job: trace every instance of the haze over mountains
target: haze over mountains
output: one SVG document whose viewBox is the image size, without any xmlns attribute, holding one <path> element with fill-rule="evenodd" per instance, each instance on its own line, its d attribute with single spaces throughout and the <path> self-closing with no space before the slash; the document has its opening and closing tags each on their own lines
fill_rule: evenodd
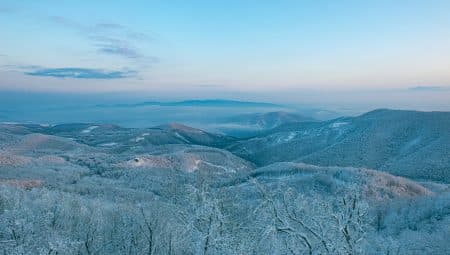
<svg viewBox="0 0 450 255">
<path fill-rule="evenodd" d="M 242 101 L 218 99 L 173 101 L 151 101 L 139 98 L 130 98 L 126 96 L 109 97 L 76 95 L 70 96 L 65 94 L 61 95 L 55 95 L 51 97 L 39 94 L 11 94 L 5 93 L 0 95 L 0 111 L 1 121 L 5 122 L 53 124 L 80 123 L 105 123 L 137 128 L 150 127 L 175 122 L 213 132 L 222 132 L 230 129 L 222 130 L 215 125 L 243 125 L 242 121 L 235 123 L 233 119 L 242 115 L 253 114 L 257 115 L 273 112 L 284 112 L 296 114 L 321 120 L 335 118 L 343 114 L 320 108 L 297 105 L 285 105 L 261 102 Z M 250 130 L 256 128 L 249 125 Z M 242 126 L 238 129 L 247 128 Z"/>
<path fill-rule="evenodd" d="M 10 134 L 26 135 L 37 133 L 69 138 L 90 146 L 119 148 L 149 145 L 186 144 L 200 145 L 225 149 L 260 166 L 281 162 L 291 161 L 328 166 L 355 166 L 381 170 L 412 178 L 449 181 L 446 171 L 450 163 L 450 133 L 448 129 L 450 125 L 450 112 L 426 112 L 404 111 L 380 109 L 355 117 L 344 117 L 326 121 L 319 121 L 293 113 L 275 112 L 239 115 L 228 119 L 227 125 L 241 125 L 254 132 L 254 137 L 242 138 L 207 132 L 180 124 L 175 123 L 162 125 L 151 128 L 126 128 L 114 125 L 100 124 L 72 124 L 50 125 L 28 124 L 2 124 L 2 128 Z M 231 132 L 239 133 L 239 128 L 231 129 Z"/>
<path fill-rule="evenodd" d="M 133 128 L 101 123 L 29 124 L 0 124 L 0 249 L 7 254 L 91 254 L 94 250 L 101 254 L 285 254 L 383 254 L 395 252 L 399 254 L 446 254 L 449 249 L 447 238 L 450 234 L 450 112 L 423 112 L 380 109 L 354 117 L 343 117 L 323 121 L 293 112 L 273 111 L 236 114 L 210 124 L 222 133 L 214 133 L 172 122 L 151 127 Z"/>
<path fill-rule="evenodd" d="M 262 107 L 260 108 L 269 107 L 283 107 L 280 105 L 270 103 L 258 102 L 251 102 L 231 100 L 211 99 L 209 100 L 190 100 L 171 102 L 165 102 L 151 101 L 139 103 L 127 104 L 100 105 L 96 105 L 99 107 L 130 107 L 153 106 L 173 106 L 171 107 L 181 106 L 188 107 L 186 106 L 201 107 Z"/>
<path fill-rule="evenodd" d="M 273 112 L 255 113 L 242 114 L 234 116 L 229 117 L 217 123 L 212 124 L 207 127 L 212 131 L 220 132 L 229 135 L 243 138 L 257 135 L 263 132 L 281 125 L 289 123 L 305 122 L 310 121 L 316 121 L 311 117 L 307 117 L 297 113 L 282 111 L 277 111 Z"/>
</svg>

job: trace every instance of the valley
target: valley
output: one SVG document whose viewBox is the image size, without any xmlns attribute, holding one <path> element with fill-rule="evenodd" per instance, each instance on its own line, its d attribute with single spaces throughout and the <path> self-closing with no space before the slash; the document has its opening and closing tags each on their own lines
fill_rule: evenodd
<svg viewBox="0 0 450 255">
<path fill-rule="evenodd" d="M 426 253 L 445 254 L 448 248 L 446 238 L 450 233 L 450 173 L 450 113 L 376 110 L 359 116 L 320 121 L 286 114 L 242 115 L 229 121 L 261 126 L 258 132 L 249 137 L 240 138 L 227 134 L 217 134 L 175 123 L 146 128 L 127 128 L 115 125 L 98 123 L 46 125 L 36 124 L 0 124 L 0 248 L 8 254 L 73 254 L 271 254 L 277 253 L 312 254 L 420 254 Z M 426 239 L 427 243 L 417 242 Z"/>
</svg>

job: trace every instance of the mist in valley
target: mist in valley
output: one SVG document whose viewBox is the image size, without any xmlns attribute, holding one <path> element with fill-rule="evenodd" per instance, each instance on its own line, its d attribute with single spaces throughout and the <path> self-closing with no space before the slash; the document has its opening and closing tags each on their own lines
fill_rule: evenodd
<svg viewBox="0 0 450 255">
<path fill-rule="evenodd" d="M 446 254 L 449 249 L 447 238 L 450 233 L 450 200 L 448 171 L 450 164 L 450 113 L 379 109 L 352 117 L 331 110 L 289 106 L 271 103 L 222 100 L 184 100 L 174 101 L 83 102 L 76 101 L 54 104 L 18 105 L 2 112 L 4 122 L 0 126 L 0 247 L 5 254 L 360 254 Z M 21 107 L 31 107 L 20 115 Z"/>
<path fill-rule="evenodd" d="M 196 254 L 315 255 L 449 255 L 450 248 L 450 1 L 129 1 L 25 1 L 1 0 L 0 5 L 0 215 L 0 255 L 160 255 Z"/>
</svg>

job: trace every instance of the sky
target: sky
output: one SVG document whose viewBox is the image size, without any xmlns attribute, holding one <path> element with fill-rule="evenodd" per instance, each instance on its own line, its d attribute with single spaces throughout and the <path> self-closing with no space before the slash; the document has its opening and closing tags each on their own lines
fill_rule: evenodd
<svg viewBox="0 0 450 255">
<path fill-rule="evenodd" d="M 155 97 L 175 98 L 192 97 L 218 98 L 222 97 L 280 101 L 299 101 L 307 103 L 340 105 L 358 102 L 378 106 L 450 110 L 450 1 L 232 1 L 97 1 L 1 0 L 0 8 L 0 91 L 25 91 L 75 93 L 146 93 Z"/>
</svg>

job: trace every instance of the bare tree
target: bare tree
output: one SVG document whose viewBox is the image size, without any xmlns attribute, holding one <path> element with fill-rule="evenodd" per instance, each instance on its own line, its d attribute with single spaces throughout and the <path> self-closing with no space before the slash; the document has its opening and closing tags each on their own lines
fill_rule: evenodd
<svg viewBox="0 0 450 255">
<path fill-rule="evenodd" d="M 286 250 L 293 254 L 303 253 L 310 254 L 361 254 L 360 245 L 364 237 L 366 224 L 367 206 L 362 200 L 355 196 L 342 197 L 342 200 L 337 204 L 317 195 L 305 196 L 307 195 L 297 193 L 294 189 L 282 190 L 278 189 L 269 191 L 267 187 L 253 179 L 252 181 L 263 199 L 258 209 L 258 212 L 265 211 L 269 218 L 270 225 L 275 231 L 276 237 L 282 239 Z"/>
</svg>

